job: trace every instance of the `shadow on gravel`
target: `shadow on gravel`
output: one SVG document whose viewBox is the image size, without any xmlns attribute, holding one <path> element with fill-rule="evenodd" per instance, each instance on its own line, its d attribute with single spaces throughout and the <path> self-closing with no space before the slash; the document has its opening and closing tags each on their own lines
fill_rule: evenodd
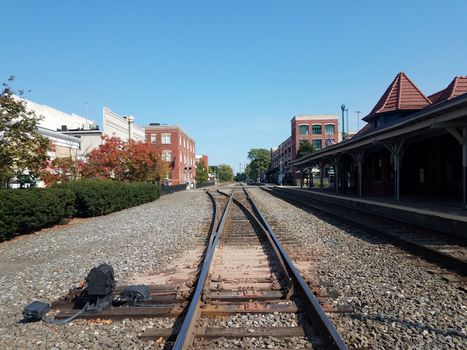
<svg viewBox="0 0 467 350">
<path fill-rule="evenodd" d="M 459 337 L 463 339 L 467 339 L 467 335 L 453 329 L 441 329 L 430 327 L 422 323 L 415 322 L 406 320 L 402 320 L 382 315 L 366 315 L 358 313 L 353 313 L 345 315 L 350 318 L 358 320 L 364 322 L 367 320 L 375 321 L 383 323 L 388 324 L 393 327 L 397 324 L 403 328 L 416 330 L 422 332 L 424 331 L 431 332 L 441 335 L 448 336 L 454 336 Z"/>
<path fill-rule="evenodd" d="M 363 240 L 371 244 L 381 244 L 390 245 L 392 244 L 376 236 L 372 235 L 349 224 L 345 224 L 340 221 L 333 218 L 327 215 L 321 211 L 308 207 L 302 204 L 298 203 L 291 199 L 281 196 L 273 191 L 271 192 L 267 191 L 266 193 L 268 193 L 273 196 L 288 203 L 309 213 L 321 220 L 355 237 Z"/>
</svg>

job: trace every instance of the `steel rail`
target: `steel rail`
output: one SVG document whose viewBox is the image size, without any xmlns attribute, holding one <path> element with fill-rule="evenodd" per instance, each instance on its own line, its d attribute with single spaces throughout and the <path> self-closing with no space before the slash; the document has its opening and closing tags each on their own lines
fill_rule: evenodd
<svg viewBox="0 0 467 350">
<path fill-rule="evenodd" d="M 203 263 L 202 267 L 192 299 L 183 322 L 172 349 L 180 350 L 187 349 L 191 346 L 195 333 L 195 328 L 201 313 L 200 307 L 201 305 L 201 300 L 211 265 L 214 252 L 221 232 L 231 207 L 234 190 L 232 190 L 230 197 L 221 217 L 218 227 L 214 224 L 211 232 L 210 239 Z"/>
<path fill-rule="evenodd" d="M 366 225 L 362 223 L 349 218 L 345 218 L 316 204 L 312 204 L 303 197 L 297 194 L 293 194 L 285 190 L 274 189 L 270 190 L 260 187 L 265 191 L 281 198 L 325 214 L 341 221 L 346 222 L 371 235 L 375 235 L 384 239 L 408 251 L 446 268 L 454 270 L 463 276 L 467 276 L 467 262 L 452 255 L 446 254 L 440 251 L 431 248 L 397 236 L 374 227 L 370 225 Z M 377 215 L 365 213 L 367 215 L 379 217 Z M 388 217 L 383 219 L 391 221 Z M 315 199 L 314 200 L 319 202 L 319 200 Z"/>
<path fill-rule="evenodd" d="M 306 305 L 306 310 L 308 315 L 315 324 L 320 330 L 327 349 L 337 349 L 341 350 L 348 349 L 334 326 L 329 319 L 321 307 L 318 301 L 303 278 L 298 270 L 293 263 L 291 259 L 278 240 L 276 235 L 265 218 L 256 205 L 246 189 L 244 187 L 244 190 L 253 209 L 260 220 L 270 233 L 277 248 L 282 256 L 296 283 L 297 287 L 295 290 L 301 294 Z"/>
<path fill-rule="evenodd" d="M 268 240 L 271 247 L 274 251 L 275 254 L 274 257 L 277 261 L 279 270 L 280 270 L 280 274 L 283 280 L 287 286 L 287 291 L 286 298 L 288 301 L 293 293 L 293 284 L 286 265 L 270 234 L 270 233 L 260 220 L 253 214 L 251 212 L 243 203 L 234 197 L 233 200 L 239 207 L 249 214 L 250 218 L 252 219 L 265 235 Z M 248 196 L 244 187 L 242 188 L 247 196 Z"/>
</svg>

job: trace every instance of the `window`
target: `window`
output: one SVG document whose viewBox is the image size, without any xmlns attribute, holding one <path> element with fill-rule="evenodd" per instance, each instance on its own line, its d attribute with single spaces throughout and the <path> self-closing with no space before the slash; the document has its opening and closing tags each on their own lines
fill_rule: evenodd
<svg viewBox="0 0 467 350">
<path fill-rule="evenodd" d="M 180 147 L 182 144 L 182 137 L 183 136 L 179 135 L 179 139 Z"/>
<path fill-rule="evenodd" d="M 162 160 L 167 161 L 172 161 L 172 152 L 169 150 L 165 150 L 163 151 L 162 152 Z"/>
<path fill-rule="evenodd" d="M 327 146 L 334 145 L 336 143 L 334 138 L 329 138 L 325 140 L 325 145 Z"/>
<path fill-rule="evenodd" d="M 322 134 L 322 126 L 319 124 L 316 124 L 312 125 L 312 134 Z"/>
<path fill-rule="evenodd" d="M 181 150 L 179 154 L 179 160 L 181 164 L 183 162 Z"/>
<path fill-rule="evenodd" d="M 328 134 L 335 134 L 335 125 L 333 124 L 326 124 L 325 127 L 325 133 Z"/>
<path fill-rule="evenodd" d="M 171 134 L 162 134 L 161 140 L 162 142 L 162 144 L 171 144 Z"/>
<path fill-rule="evenodd" d="M 157 142 L 157 134 L 151 134 L 150 136 L 151 144 L 156 144 Z"/>
<path fill-rule="evenodd" d="M 309 126 L 307 125 L 300 125 L 299 128 L 299 135 L 308 135 L 309 133 Z"/>
<path fill-rule="evenodd" d="M 322 147 L 322 141 L 319 139 L 315 140 L 312 140 L 312 143 L 316 150 L 320 150 Z"/>
</svg>

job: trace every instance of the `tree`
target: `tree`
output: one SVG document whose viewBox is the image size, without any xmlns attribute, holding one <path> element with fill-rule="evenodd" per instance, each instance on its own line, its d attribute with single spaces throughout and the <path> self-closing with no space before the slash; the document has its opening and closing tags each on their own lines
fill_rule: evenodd
<svg viewBox="0 0 467 350">
<path fill-rule="evenodd" d="M 245 172 L 238 172 L 235 177 L 235 181 L 239 182 L 243 182 L 246 181 L 247 178 Z"/>
<path fill-rule="evenodd" d="M 14 75 L 8 79 L 8 83 L 3 84 L 3 89 L 0 95 L 0 187 L 7 187 L 10 182 L 16 177 L 27 177 L 32 181 L 37 180 L 40 176 L 42 169 L 46 166 L 48 158 L 48 152 L 51 146 L 49 139 L 41 135 L 37 129 L 39 123 L 42 117 L 36 116 L 33 111 L 28 111 L 24 100 L 14 96 L 14 92 L 9 84 L 14 80 Z M 23 91 L 19 91 L 19 96 L 22 96 Z"/>
<path fill-rule="evenodd" d="M 250 162 L 248 166 L 248 172 L 247 174 L 249 178 L 255 181 L 259 179 L 270 167 L 271 157 L 269 150 L 265 149 L 257 148 L 259 149 L 251 149 L 248 153 L 248 158 Z"/>
<path fill-rule="evenodd" d="M 57 182 L 60 183 L 72 181 L 77 180 L 83 164 L 83 162 L 79 160 L 74 159 L 71 157 L 59 157 L 52 160 L 46 170 L 42 173 L 41 178 L 47 186 Z"/>
<path fill-rule="evenodd" d="M 114 179 L 120 181 L 154 181 L 159 183 L 167 174 L 169 169 L 168 162 L 162 160 L 160 153 L 152 150 L 149 144 L 142 142 L 136 142 L 132 140 L 126 142 L 117 137 L 113 137 L 103 136 L 104 143 L 89 153 L 83 166 L 82 172 L 82 176 L 89 178 L 95 177 L 100 178 Z"/>
<path fill-rule="evenodd" d="M 300 140 L 299 147 L 298 152 L 297 150 L 296 158 L 300 158 L 315 152 L 315 148 L 314 145 L 309 142 L 309 140 Z"/>
<path fill-rule="evenodd" d="M 196 163 L 196 181 L 199 183 L 207 182 L 208 178 L 208 174 L 205 163 L 203 159 L 200 160 L 200 161 Z"/>
<path fill-rule="evenodd" d="M 225 164 L 221 164 L 217 166 L 217 172 L 218 180 L 222 182 L 227 181 L 232 181 L 234 176 L 232 168 L 229 165 Z"/>
</svg>

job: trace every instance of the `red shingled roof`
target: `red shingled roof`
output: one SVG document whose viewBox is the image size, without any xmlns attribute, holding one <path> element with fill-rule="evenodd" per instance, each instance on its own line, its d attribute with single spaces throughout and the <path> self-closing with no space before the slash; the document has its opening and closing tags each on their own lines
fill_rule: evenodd
<svg viewBox="0 0 467 350">
<path fill-rule="evenodd" d="M 467 93 L 467 76 L 456 76 L 453 80 L 446 88 L 437 92 L 433 94 L 428 97 L 433 104 L 448 100 L 457 96 Z"/>
<path fill-rule="evenodd" d="M 393 112 L 403 110 L 419 110 L 432 103 L 409 78 L 401 71 L 395 78 L 373 109 L 370 114 L 362 119 L 367 121 L 375 115 L 380 113 Z"/>
</svg>

